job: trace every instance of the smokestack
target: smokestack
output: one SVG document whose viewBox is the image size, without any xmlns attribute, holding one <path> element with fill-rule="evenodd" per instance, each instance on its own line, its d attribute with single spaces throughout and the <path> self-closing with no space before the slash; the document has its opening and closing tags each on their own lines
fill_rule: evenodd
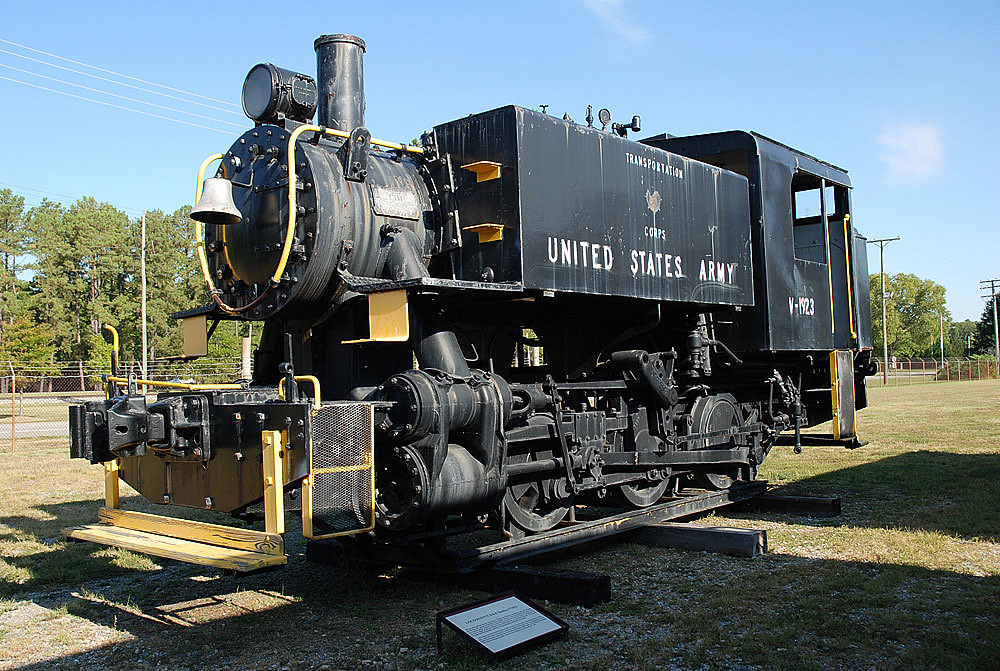
<svg viewBox="0 0 1000 671">
<path fill-rule="evenodd" d="M 314 46 L 317 56 L 317 76 L 319 96 L 318 113 L 318 125 L 349 132 L 357 127 L 364 126 L 365 106 L 363 67 L 364 41 L 359 37 L 343 34 L 321 36 L 315 40 Z"/>
</svg>

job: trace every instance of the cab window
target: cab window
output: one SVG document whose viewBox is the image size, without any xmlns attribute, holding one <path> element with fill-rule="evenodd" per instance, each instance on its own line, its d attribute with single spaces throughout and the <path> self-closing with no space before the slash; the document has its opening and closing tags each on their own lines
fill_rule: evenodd
<svg viewBox="0 0 1000 671">
<path fill-rule="evenodd" d="M 793 176 L 791 189 L 792 193 L 792 207 L 794 255 L 796 259 L 827 264 L 826 233 L 823 219 L 824 205 L 829 216 L 835 211 L 836 201 L 833 185 L 826 185 L 822 179 L 809 173 L 799 172 Z"/>
</svg>

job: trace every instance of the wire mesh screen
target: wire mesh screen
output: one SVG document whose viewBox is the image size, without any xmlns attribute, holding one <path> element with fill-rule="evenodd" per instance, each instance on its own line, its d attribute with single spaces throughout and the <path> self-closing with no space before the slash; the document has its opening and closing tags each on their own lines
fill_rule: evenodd
<svg viewBox="0 0 1000 671">
<path fill-rule="evenodd" d="M 311 519 L 311 534 L 307 524 L 307 536 L 313 538 L 347 534 L 371 529 L 374 521 L 374 465 L 373 460 L 374 440 L 373 433 L 374 405 L 366 403 L 337 403 L 323 406 L 313 418 L 309 495 Z"/>
</svg>

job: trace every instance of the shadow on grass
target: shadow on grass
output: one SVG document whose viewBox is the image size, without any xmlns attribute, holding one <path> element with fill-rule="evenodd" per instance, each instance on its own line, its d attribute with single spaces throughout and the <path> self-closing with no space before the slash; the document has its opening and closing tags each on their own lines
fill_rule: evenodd
<svg viewBox="0 0 1000 671">
<path fill-rule="evenodd" d="M 780 493 L 833 494 L 844 497 L 844 517 L 829 522 L 876 528 L 903 528 L 920 529 L 957 537 L 974 538 L 996 542 L 1000 539 L 1000 508 L 997 504 L 997 484 L 1000 480 L 1000 454 L 965 454 L 935 451 L 915 451 L 803 479 L 775 491 Z M 150 570 L 152 565 L 134 555 L 88 543 L 73 543 L 64 540 L 60 532 L 64 527 L 95 522 L 101 499 L 35 506 L 43 519 L 24 516 L 0 517 L 0 523 L 14 530 L 0 535 L 0 541 L 30 542 L 15 555 L 3 559 L 15 570 L 15 578 L 0 582 L 0 597 L 13 597 L 33 592 L 61 589 L 84 581 L 120 575 L 136 568 Z M 204 512 L 171 507 L 166 514 L 232 524 L 232 519 L 206 518 Z M 126 506 L 154 512 L 142 498 L 136 497 L 126 502 Z M 776 513 L 727 513 L 749 519 L 777 517 Z"/>
<path fill-rule="evenodd" d="M 0 559 L 7 567 L 0 566 L 0 598 L 15 598 L 36 592 L 46 592 L 75 587 L 90 580 L 103 579 L 143 571 L 156 570 L 153 562 L 141 555 L 92 543 L 70 541 L 61 534 L 63 528 L 97 522 L 98 509 L 104 505 L 104 499 L 90 499 L 32 506 L 31 510 L 40 513 L 37 517 L 26 515 L 0 517 L 0 525 L 9 529 L 0 533 L 0 544 L 14 544 L 13 550 L 0 555 Z M 173 507 L 168 513 L 175 517 L 197 518 L 202 520 L 233 524 L 230 518 L 209 517 L 210 513 Z M 154 506 L 138 496 L 123 499 L 125 508 L 155 513 Z"/>
<path fill-rule="evenodd" d="M 743 663 L 781 669 L 860 668 L 986 668 L 1000 655 L 1000 641 L 993 624 L 1000 611 L 1000 576 L 976 577 L 906 565 L 807 559 L 775 554 L 759 560 L 732 560 L 680 553 L 671 557 L 679 570 L 648 578 L 662 593 L 655 599 L 625 587 L 615 592 L 614 602 L 590 611 L 571 611 L 577 628 L 568 642 L 551 644 L 537 654 L 554 655 L 568 663 L 574 656 L 632 662 L 637 669 L 708 663 L 710 668 Z M 81 664 L 206 666 L 224 659 L 230 668 L 268 668 L 276 661 L 302 669 L 324 663 L 336 668 L 358 668 L 362 659 L 379 660 L 376 668 L 427 668 L 444 662 L 444 668 L 481 668 L 469 650 L 452 641 L 448 655 L 438 658 L 433 649 L 434 614 L 441 608 L 468 600 L 468 593 L 443 584 L 416 583 L 405 579 L 367 574 L 353 566 L 315 566 L 296 561 L 285 572 L 235 578 L 149 581 L 127 587 L 126 594 L 83 595 L 61 604 L 69 613 L 134 637 L 127 641 L 21 668 L 74 668 Z M 532 668 L 530 655 L 513 664 Z M 615 664 L 603 663 L 580 668 L 607 668 Z M 624 639 L 613 632 L 629 627 Z M 692 574 L 691 564 L 708 570 Z M 617 614 L 605 627 L 608 613 Z"/>
<path fill-rule="evenodd" d="M 72 543 L 63 538 L 59 530 L 65 527 L 95 522 L 98 509 L 103 500 L 82 500 L 58 504 L 38 506 L 34 508 L 43 514 L 42 519 L 26 516 L 0 517 L 0 524 L 9 527 L 8 531 L 0 533 L 0 543 L 15 543 L 14 552 L 0 558 L 7 566 L 5 579 L 0 581 L 0 597 L 10 598 L 34 592 L 56 590 L 77 585 L 84 581 L 124 574 L 135 568 L 116 566 L 114 552 L 103 546 Z"/>
<path fill-rule="evenodd" d="M 905 453 L 879 460 L 802 479 L 778 489 L 775 493 L 831 495 L 843 496 L 844 511 L 851 523 L 877 527 L 912 528 L 956 536 L 997 542 L 1000 538 L 1000 500 L 997 489 L 1000 478 L 1000 454 L 964 453 L 922 450 Z M 852 505 L 865 511 L 861 516 L 852 514 Z"/>
</svg>

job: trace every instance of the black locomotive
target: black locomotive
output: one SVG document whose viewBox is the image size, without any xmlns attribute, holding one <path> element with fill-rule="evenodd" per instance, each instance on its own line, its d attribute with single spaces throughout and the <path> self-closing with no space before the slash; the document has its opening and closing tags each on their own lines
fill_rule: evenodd
<svg viewBox="0 0 1000 671">
<path fill-rule="evenodd" d="M 445 123 L 422 136 L 419 148 L 374 140 L 364 126 L 363 41 L 351 35 L 317 38 L 318 80 L 262 63 L 251 71 L 244 86 L 244 108 L 256 122 L 226 153 L 191 216 L 203 223 L 202 258 L 212 303 L 178 315 L 204 335 L 205 324 L 237 318 L 265 323 L 251 381 L 165 391 L 151 404 L 136 390 L 143 381 L 110 376 L 108 400 L 77 406 L 71 413 L 72 455 L 118 466 L 122 477 L 151 501 L 245 514 L 267 498 L 269 447 L 276 440 L 279 494 L 301 490 L 306 535 L 368 534 L 375 542 L 422 542 L 458 529 L 499 528 L 514 538 L 550 530 L 582 501 L 644 509 L 687 488 L 722 490 L 752 478 L 781 432 L 817 424 L 832 419 L 837 439 L 854 439 L 854 410 L 866 406 L 864 376 L 873 371 L 865 239 L 854 230 L 847 172 L 752 132 L 630 139 L 640 124 L 614 125 L 602 109 L 599 128 L 534 111 L 512 105 Z"/>
</svg>

